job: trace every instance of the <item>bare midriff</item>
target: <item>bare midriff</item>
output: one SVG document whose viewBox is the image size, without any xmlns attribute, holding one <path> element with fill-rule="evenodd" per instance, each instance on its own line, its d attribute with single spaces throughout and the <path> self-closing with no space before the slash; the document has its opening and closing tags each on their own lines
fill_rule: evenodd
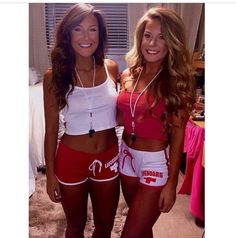
<svg viewBox="0 0 236 238">
<path fill-rule="evenodd" d="M 88 134 L 82 135 L 72 135 L 64 134 L 61 139 L 62 143 L 74 150 L 76 150 L 82 152 L 90 153 L 94 154 L 103 152 L 107 150 L 119 142 L 116 135 L 115 128 L 111 128 L 111 129 L 100 131 L 95 132 L 91 138 Z"/>
<path fill-rule="evenodd" d="M 164 150 L 168 145 L 168 141 L 163 141 L 155 139 L 150 139 L 142 138 L 137 136 L 135 141 L 132 141 L 131 137 L 132 136 L 124 132 L 122 137 L 125 143 L 131 148 L 137 150 L 139 150 L 153 152 Z"/>
</svg>

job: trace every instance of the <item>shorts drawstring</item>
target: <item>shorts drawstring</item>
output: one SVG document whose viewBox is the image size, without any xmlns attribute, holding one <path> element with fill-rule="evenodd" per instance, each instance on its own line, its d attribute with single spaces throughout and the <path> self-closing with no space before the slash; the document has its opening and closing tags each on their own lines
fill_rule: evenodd
<svg viewBox="0 0 236 238">
<path fill-rule="evenodd" d="M 96 170 L 96 166 L 98 163 L 99 167 L 99 171 L 98 171 L 100 174 L 102 166 L 102 162 L 99 160 L 94 160 L 90 166 L 89 165 L 89 170 L 92 171 L 93 171 L 93 175 L 95 176 Z"/>
<path fill-rule="evenodd" d="M 124 151 L 123 149 L 123 152 L 125 155 L 123 159 L 122 168 L 123 170 L 125 160 L 128 156 L 130 159 L 131 166 L 134 172 L 135 172 L 135 171 L 132 161 L 133 161 L 133 157 L 129 151 L 125 149 Z"/>
</svg>

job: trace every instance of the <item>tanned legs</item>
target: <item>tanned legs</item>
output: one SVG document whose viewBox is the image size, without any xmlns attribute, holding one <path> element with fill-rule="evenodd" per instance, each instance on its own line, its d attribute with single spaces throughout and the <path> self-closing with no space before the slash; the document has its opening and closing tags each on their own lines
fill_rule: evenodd
<svg viewBox="0 0 236 238">
<path fill-rule="evenodd" d="M 158 206 L 158 202 L 161 190 L 152 189 L 145 186 L 139 184 L 139 178 L 125 176 L 121 176 L 122 190 L 126 201 L 129 207 L 129 211 L 126 220 L 121 237 L 122 238 L 153 238 L 152 229 L 153 226 L 160 215 L 160 212 Z"/>
</svg>

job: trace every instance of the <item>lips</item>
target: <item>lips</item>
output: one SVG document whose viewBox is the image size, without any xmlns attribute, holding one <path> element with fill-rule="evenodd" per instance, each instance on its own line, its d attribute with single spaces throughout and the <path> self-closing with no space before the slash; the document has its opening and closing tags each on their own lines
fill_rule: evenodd
<svg viewBox="0 0 236 238">
<path fill-rule="evenodd" d="M 146 49 L 146 52 L 149 54 L 154 55 L 159 53 L 159 51 L 150 49 Z"/>
<path fill-rule="evenodd" d="M 82 48 L 88 48 L 92 46 L 91 42 L 90 44 L 80 44 L 78 45 Z"/>
</svg>

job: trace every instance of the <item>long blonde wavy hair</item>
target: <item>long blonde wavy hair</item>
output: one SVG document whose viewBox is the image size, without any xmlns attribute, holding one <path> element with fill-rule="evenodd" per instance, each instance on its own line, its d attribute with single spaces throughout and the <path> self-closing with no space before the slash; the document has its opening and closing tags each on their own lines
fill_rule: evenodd
<svg viewBox="0 0 236 238">
<path fill-rule="evenodd" d="M 195 83 L 194 76 L 191 64 L 190 54 L 187 45 L 185 26 L 181 18 L 172 10 L 165 8 L 150 8 L 139 21 L 136 28 L 134 38 L 134 44 L 131 50 L 126 54 L 126 59 L 130 66 L 130 72 L 134 80 L 136 80 L 140 71 L 140 67 L 145 67 L 145 60 L 141 52 L 141 45 L 144 31 L 147 22 L 152 19 L 156 19 L 160 21 L 162 34 L 168 48 L 168 53 L 163 63 L 163 69 L 162 71 L 152 85 L 148 88 L 147 95 L 150 94 L 154 96 L 154 102 L 149 106 L 151 110 L 158 102 L 158 97 L 162 97 L 165 101 L 167 108 L 165 115 L 162 115 L 163 120 L 167 121 L 167 118 L 174 113 L 177 114 L 179 110 L 184 109 L 189 113 L 191 113 L 195 99 Z M 159 91 L 161 95 L 158 94 Z M 167 127 L 168 123 L 166 123 Z"/>
</svg>

